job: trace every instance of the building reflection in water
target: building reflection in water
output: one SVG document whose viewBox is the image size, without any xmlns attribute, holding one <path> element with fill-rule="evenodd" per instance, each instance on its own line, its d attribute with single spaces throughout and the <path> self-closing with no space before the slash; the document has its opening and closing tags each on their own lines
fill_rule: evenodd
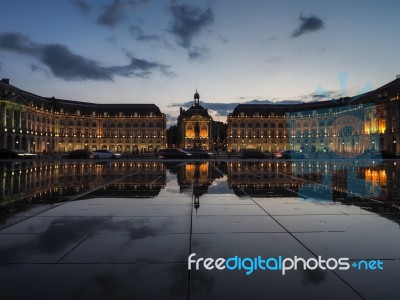
<svg viewBox="0 0 400 300">
<path fill-rule="evenodd" d="M 215 180 L 227 174 L 227 185 L 238 197 L 297 197 L 319 201 L 341 202 L 345 204 L 353 204 L 378 213 L 392 214 L 394 219 L 399 212 L 400 202 L 399 184 L 400 172 L 397 161 L 388 161 L 378 164 L 368 160 L 362 161 L 343 160 L 327 161 L 294 161 L 273 160 L 256 162 L 189 162 L 185 163 L 157 162 L 117 162 L 107 163 L 83 162 L 66 162 L 44 161 L 40 162 L 30 161 L 0 164 L 0 203 L 2 208 L 18 203 L 24 205 L 32 203 L 52 203 L 88 197 L 118 197 L 137 198 L 156 197 L 166 184 L 166 171 L 176 174 L 180 192 L 191 195 L 196 211 L 200 206 L 201 196 L 209 192 L 209 188 Z"/>
<path fill-rule="evenodd" d="M 209 187 L 215 179 L 220 178 L 224 175 L 213 166 L 215 165 L 208 162 L 191 162 L 184 164 L 180 165 L 179 173 L 178 171 L 177 176 L 177 180 L 180 187 L 180 192 L 186 192 L 191 193 L 194 207 L 197 210 L 200 206 L 200 197 L 208 192 Z"/>
<path fill-rule="evenodd" d="M 394 218 L 396 218 L 400 208 L 400 195 L 399 190 L 400 166 L 397 167 L 398 162 L 392 161 L 386 161 L 380 164 L 368 160 L 364 162 L 348 160 L 340 161 L 297 161 L 239 162 L 231 162 L 227 163 L 228 186 L 233 189 L 234 193 L 240 197 L 299 197 L 307 200 L 339 202 L 361 206 L 362 208 L 379 213 L 395 213 Z"/>
<path fill-rule="evenodd" d="M 147 162 L 120 162 L 104 163 L 82 162 L 78 163 L 74 162 L 56 162 L 52 161 L 44 162 L 32 162 L 10 163 L 0 164 L 0 184 L 1 188 L 0 195 L 0 203 L 4 204 L 18 200 L 23 200 L 29 202 L 35 202 L 52 203 L 62 201 L 70 200 L 85 193 L 94 190 L 90 195 L 97 192 L 103 196 L 124 197 L 152 197 L 157 196 L 159 192 L 165 185 L 165 167 L 163 163 Z"/>
</svg>

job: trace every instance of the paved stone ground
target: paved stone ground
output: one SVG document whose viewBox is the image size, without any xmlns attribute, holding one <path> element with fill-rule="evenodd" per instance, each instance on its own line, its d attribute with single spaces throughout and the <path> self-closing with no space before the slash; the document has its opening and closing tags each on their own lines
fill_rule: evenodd
<svg viewBox="0 0 400 300">
<path fill-rule="evenodd" d="M 194 205 L 194 182 L 190 192 L 183 192 L 175 174 L 167 171 L 165 185 L 155 198 L 130 198 L 117 189 L 106 197 L 99 197 L 102 187 L 78 199 L 46 207 L 40 211 L 26 211 L 16 216 L 18 222 L 0 231 L 0 299 L 294 299 L 398 299 L 400 291 L 400 235 L 399 224 L 356 205 L 342 205 L 331 201 L 303 200 L 294 193 L 292 197 L 254 197 L 231 180 L 228 188 L 227 177 L 221 174 L 199 198 L 200 205 Z M 315 270 L 311 271 L 293 270 L 284 275 L 279 271 L 255 271 L 247 276 L 244 270 L 188 270 L 187 260 L 190 253 L 196 253 L 196 257 L 227 258 L 237 255 L 241 257 L 289 257 L 298 256 L 306 259 L 321 256 L 325 258 L 347 257 L 353 262 L 362 259 L 380 259 L 384 264 L 384 270 L 357 270 L 352 267 L 346 271 Z M 164 185 L 159 178 L 154 178 L 153 185 Z M 212 166 L 215 172 L 221 172 L 217 167 Z"/>
</svg>

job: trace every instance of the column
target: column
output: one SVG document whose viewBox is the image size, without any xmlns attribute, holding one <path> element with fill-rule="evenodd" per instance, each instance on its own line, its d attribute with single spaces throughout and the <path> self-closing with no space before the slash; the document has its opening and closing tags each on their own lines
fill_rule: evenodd
<svg viewBox="0 0 400 300">
<path fill-rule="evenodd" d="M 3 114 L 2 115 L 2 123 L 5 128 L 6 128 L 7 124 L 6 121 L 7 123 L 7 109 L 5 105 L 4 107 L 2 107 Z"/>
<path fill-rule="evenodd" d="M 15 127 L 15 118 L 14 120 L 15 114 L 14 114 L 15 112 L 13 107 L 10 112 L 11 116 L 10 114 L 11 126 L 11 128 L 14 129 Z"/>
<path fill-rule="evenodd" d="M 18 126 L 21 130 L 22 129 L 22 125 L 21 127 L 22 121 L 22 112 L 20 109 L 18 112 L 19 118 L 19 122 Z"/>
<path fill-rule="evenodd" d="M 5 126 L 6 118 L 6 110 L 5 106 L 1 105 L 0 108 L 0 124 L 3 126 Z"/>
</svg>

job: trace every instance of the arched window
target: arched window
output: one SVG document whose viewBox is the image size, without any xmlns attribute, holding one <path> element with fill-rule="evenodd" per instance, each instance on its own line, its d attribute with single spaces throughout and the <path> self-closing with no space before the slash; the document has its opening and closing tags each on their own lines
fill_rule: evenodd
<svg viewBox="0 0 400 300">
<path fill-rule="evenodd" d="M 202 124 L 200 128 L 200 137 L 203 138 L 207 138 L 208 136 L 208 129 L 207 124 Z"/>
<path fill-rule="evenodd" d="M 195 136 L 194 132 L 194 128 L 192 124 L 188 124 L 186 128 L 186 137 L 189 138 L 194 138 Z"/>
</svg>

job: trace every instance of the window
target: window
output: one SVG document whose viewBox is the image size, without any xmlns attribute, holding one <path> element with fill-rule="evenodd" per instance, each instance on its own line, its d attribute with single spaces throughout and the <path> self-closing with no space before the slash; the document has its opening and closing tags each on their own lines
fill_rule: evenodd
<svg viewBox="0 0 400 300">
<path fill-rule="evenodd" d="M 235 130 L 232 132 L 232 136 L 235 138 L 237 138 L 237 130 Z"/>
</svg>

